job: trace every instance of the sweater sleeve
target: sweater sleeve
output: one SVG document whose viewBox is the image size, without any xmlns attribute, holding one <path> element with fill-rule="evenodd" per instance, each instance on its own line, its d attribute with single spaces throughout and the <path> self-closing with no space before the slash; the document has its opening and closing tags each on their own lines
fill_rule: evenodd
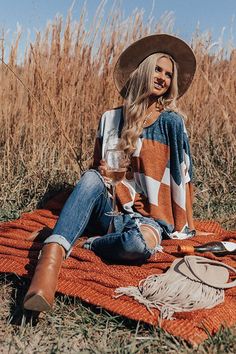
<svg viewBox="0 0 236 354">
<path fill-rule="evenodd" d="M 187 226 L 193 228 L 192 211 L 192 160 L 190 150 L 189 140 L 183 118 L 178 114 L 174 112 L 171 112 L 166 120 L 166 131 L 168 139 L 168 143 L 170 150 L 170 164 L 171 186 L 172 212 L 174 219 L 174 228 L 176 232 L 186 232 L 185 227 Z"/>
<path fill-rule="evenodd" d="M 184 172 L 185 180 L 184 178 L 185 183 L 192 182 L 193 176 L 193 170 L 191 153 L 190 148 L 189 140 L 186 129 L 184 123 L 183 124 L 183 129 L 184 127 L 183 134 L 183 158 L 184 168 Z"/>
<path fill-rule="evenodd" d="M 171 174 L 173 179 L 177 185 L 184 184 L 192 181 L 192 161 L 190 149 L 189 141 L 186 128 L 184 122 L 182 118 L 179 114 L 173 112 L 170 114 L 170 118 L 167 122 L 168 128 L 168 137 L 170 149 L 170 166 Z"/>
</svg>

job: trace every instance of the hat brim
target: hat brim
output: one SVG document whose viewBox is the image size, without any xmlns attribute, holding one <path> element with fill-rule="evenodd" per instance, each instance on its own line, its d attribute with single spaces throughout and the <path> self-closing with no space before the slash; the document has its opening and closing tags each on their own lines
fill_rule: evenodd
<svg viewBox="0 0 236 354">
<path fill-rule="evenodd" d="M 166 34 L 156 34 L 144 37 L 132 44 L 122 52 L 116 63 L 113 74 L 114 81 L 115 85 L 121 96 L 125 97 L 126 95 L 128 81 L 131 74 L 139 65 L 142 61 L 150 55 L 158 52 L 167 54 L 171 56 L 177 64 L 178 68 L 178 98 L 182 96 L 188 89 L 193 79 L 196 68 L 196 60 L 193 52 L 189 45 L 182 40 L 174 36 Z"/>
<path fill-rule="evenodd" d="M 229 279 L 229 269 L 235 273 L 236 273 L 236 269 L 230 266 L 219 261 L 212 260 L 204 257 L 196 256 L 186 256 L 183 258 L 177 259 L 172 263 L 171 267 L 175 272 L 183 275 L 187 277 L 192 280 L 204 283 L 205 284 L 217 288 L 225 289 L 230 288 L 236 286 L 236 280 L 229 283 L 227 282 Z"/>
</svg>

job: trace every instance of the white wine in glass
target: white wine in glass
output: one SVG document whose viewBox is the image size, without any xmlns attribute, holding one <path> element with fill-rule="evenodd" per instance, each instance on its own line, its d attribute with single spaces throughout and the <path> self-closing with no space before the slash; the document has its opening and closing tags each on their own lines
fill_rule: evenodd
<svg viewBox="0 0 236 354">
<path fill-rule="evenodd" d="M 125 176 L 126 170 L 125 164 L 126 166 L 126 158 L 125 154 L 123 150 L 115 149 L 108 149 L 106 152 L 105 158 L 107 166 L 106 176 L 111 179 L 111 181 L 113 196 L 112 210 L 111 212 L 107 212 L 106 215 L 113 216 L 121 215 L 122 213 L 116 211 L 116 184 L 122 180 Z"/>
</svg>

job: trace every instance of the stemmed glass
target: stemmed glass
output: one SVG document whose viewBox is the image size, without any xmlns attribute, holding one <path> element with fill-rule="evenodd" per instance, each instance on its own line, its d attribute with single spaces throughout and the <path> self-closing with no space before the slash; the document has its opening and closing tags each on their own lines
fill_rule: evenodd
<svg viewBox="0 0 236 354">
<path fill-rule="evenodd" d="M 106 215 L 113 216 L 121 215 L 123 213 L 116 211 L 116 184 L 122 180 L 125 176 L 126 168 L 126 157 L 124 151 L 117 148 L 107 149 L 105 156 L 105 159 L 107 166 L 106 176 L 111 179 L 112 192 L 113 196 L 112 207 L 112 211 L 106 213 Z"/>
</svg>

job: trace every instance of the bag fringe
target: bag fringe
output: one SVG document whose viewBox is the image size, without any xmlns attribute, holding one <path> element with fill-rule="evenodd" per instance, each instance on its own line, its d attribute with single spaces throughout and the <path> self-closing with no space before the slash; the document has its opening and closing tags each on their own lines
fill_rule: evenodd
<svg viewBox="0 0 236 354">
<path fill-rule="evenodd" d="M 140 303 L 146 306 L 149 312 L 152 314 L 151 308 L 155 308 L 159 310 L 161 319 L 174 319 L 173 314 L 176 312 L 185 312 L 203 309 L 210 309 L 224 301 L 224 290 L 212 287 L 197 281 L 192 280 L 181 274 L 170 272 L 166 272 L 165 274 L 157 275 L 152 275 L 143 280 L 141 280 L 138 287 L 131 286 L 127 287 L 120 287 L 115 290 L 116 296 L 114 297 L 119 297 L 123 295 L 131 296 Z"/>
</svg>

